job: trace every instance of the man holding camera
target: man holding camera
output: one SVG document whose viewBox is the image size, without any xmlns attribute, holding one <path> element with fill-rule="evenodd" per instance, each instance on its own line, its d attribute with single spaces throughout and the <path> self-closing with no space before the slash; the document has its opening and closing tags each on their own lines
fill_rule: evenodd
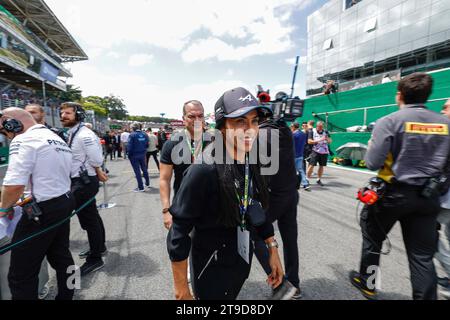
<svg viewBox="0 0 450 320">
<path fill-rule="evenodd" d="M 375 282 L 378 272 L 382 245 L 392 227 L 398 220 L 401 224 L 404 242 L 410 266 L 411 278 L 414 299 L 437 299 L 436 274 L 433 259 L 437 243 L 437 215 L 439 211 L 440 181 L 445 169 L 449 166 L 450 152 L 449 119 L 426 108 L 425 104 L 432 91 L 432 78 L 426 73 L 414 73 L 399 81 L 396 101 L 401 110 L 377 120 L 365 159 L 367 167 L 372 170 L 380 170 L 377 176 L 385 182 L 384 191 L 378 195 L 379 199 L 374 203 L 365 205 L 361 214 L 361 226 L 363 239 L 361 263 L 359 272 L 354 271 L 350 272 L 350 281 L 367 299 L 377 299 L 377 292 Z"/>
<path fill-rule="evenodd" d="M 273 117 L 267 119 L 260 124 L 260 143 L 267 145 L 272 161 L 279 158 L 279 166 L 276 173 L 268 177 L 270 194 L 269 203 L 269 208 L 266 213 L 269 220 L 273 223 L 277 221 L 278 226 L 283 243 L 283 247 L 284 261 L 286 273 L 286 280 L 277 288 L 273 291 L 273 298 L 283 300 L 288 299 L 297 300 L 301 299 L 301 294 L 299 274 L 298 234 L 297 215 L 297 207 L 299 199 L 298 189 L 299 185 L 295 164 L 295 156 L 293 135 L 283 115 L 279 114 L 278 108 L 271 107 L 274 111 Z M 267 248 L 261 239 L 254 238 L 255 252 L 256 257 L 267 274 L 271 274 L 271 269 L 269 263 L 269 253 Z M 277 94 L 277 101 L 283 101 L 287 96 L 285 93 L 281 92 Z M 272 140 L 272 136 L 278 138 L 278 148 L 271 145 Z M 277 152 L 277 155 L 272 154 L 271 152 Z"/>
<path fill-rule="evenodd" d="M 13 300 L 38 300 L 38 277 L 44 257 L 56 271 L 58 286 L 57 300 L 71 300 L 74 292 L 68 285 L 67 280 L 71 276 L 70 268 L 74 263 L 69 247 L 70 223 L 68 219 L 75 206 L 74 200 L 70 192 L 70 180 L 69 175 L 72 162 L 72 153 L 66 143 L 42 124 L 37 124 L 30 114 L 25 110 L 17 108 L 9 108 L 4 110 L 0 117 L 0 132 L 11 140 L 9 164 L 3 183 L 0 208 L 0 216 L 7 216 L 14 213 L 13 207 L 20 201 L 23 208 L 23 214 L 18 223 L 11 243 L 16 243 L 36 234 L 40 235 L 23 242 L 12 248 L 8 280 Z M 31 194 L 24 200 L 20 199 L 28 186 Z"/>
<path fill-rule="evenodd" d="M 78 213 L 80 224 L 83 230 L 87 231 L 89 245 L 89 249 L 79 254 L 80 258 L 86 258 L 86 262 L 80 268 L 81 276 L 84 276 L 103 267 L 104 263 L 101 257 L 106 253 L 105 238 L 105 231 L 103 223 L 97 209 L 95 197 L 99 189 L 99 181 L 106 181 L 107 177 L 100 168 L 103 163 L 102 149 L 99 140 L 93 131 L 84 126 L 83 122 L 85 115 L 83 108 L 79 104 L 71 102 L 61 104 L 60 111 L 61 122 L 65 128 L 69 128 L 69 146 L 72 150 L 73 156 L 73 160 L 71 169 L 72 189 L 76 202 L 76 207 L 79 208 L 87 202 L 94 198 L 91 202 Z"/>
</svg>

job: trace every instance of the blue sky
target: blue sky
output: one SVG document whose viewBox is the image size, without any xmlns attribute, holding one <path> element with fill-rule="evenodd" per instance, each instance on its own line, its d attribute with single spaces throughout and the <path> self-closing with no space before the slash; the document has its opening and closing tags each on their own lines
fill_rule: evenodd
<svg viewBox="0 0 450 320">
<path fill-rule="evenodd" d="M 203 102 L 207 113 L 213 111 L 215 102 L 224 91 L 237 86 L 243 86 L 254 92 L 258 83 L 275 93 L 281 90 L 289 92 L 295 55 L 306 56 L 307 34 L 307 16 L 325 4 L 327 0 L 177 0 L 131 0 L 126 2 L 117 0 L 46 0 L 46 2 L 89 55 L 89 61 L 67 64 L 74 76 L 69 82 L 79 86 L 85 95 L 103 95 L 114 94 L 123 98 L 131 115 L 151 115 L 163 113 L 172 118 L 180 118 L 183 101 L 197 99 Z M 306 67 L 303 57 L 296 85 L 296 94 L 304 97 L 304 87 Z"/>
</svg>

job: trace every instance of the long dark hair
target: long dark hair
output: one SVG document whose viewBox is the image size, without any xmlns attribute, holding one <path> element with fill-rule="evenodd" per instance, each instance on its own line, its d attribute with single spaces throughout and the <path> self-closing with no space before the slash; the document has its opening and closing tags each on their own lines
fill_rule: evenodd
<svg viewBox="0 0 450 320">
<path fill-rule="evenodd" d="M 236 195 L 235 182 L 240 177 L 242 177 L 242 173 L 240 173 L 237 164 L 231 164 L 227 163 L 225 158 L 227 155 L 225 144 L 223 144 L 224 158 L 221 164 L 215 164 L 219 182 L 219 216 L 218 223 L 227 227 L 237 227 L 240 223 L 240 212 L 238 199 Z M 266 178 L 261 175 L 260 164 L 256 164 L 250 164 L 250 171 L 252 183 L 251 198 L 261 203 L 262 207 L 268 209 L 269 195 Z"/>
</svg>

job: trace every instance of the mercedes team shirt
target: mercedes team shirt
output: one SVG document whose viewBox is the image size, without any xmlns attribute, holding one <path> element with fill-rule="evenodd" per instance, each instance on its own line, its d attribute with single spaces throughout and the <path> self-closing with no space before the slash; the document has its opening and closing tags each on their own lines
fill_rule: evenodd
<svg viewBox="0 0 450 320">
<path fill-rule="evenodd" d="M 17 136 L 11 141 L 9 155 L 9 165 L 3 183 L 6 186 L 30 186 L 30 189 L 37 202 L 40 202 L 56 198 L 70 191 L 71 180 L 70 179 L 70 173 L 72 162 L 72 152 L 64 141 L 43 125 L 38 124 L 31 127 L 24 133 Z"/>
</svg>

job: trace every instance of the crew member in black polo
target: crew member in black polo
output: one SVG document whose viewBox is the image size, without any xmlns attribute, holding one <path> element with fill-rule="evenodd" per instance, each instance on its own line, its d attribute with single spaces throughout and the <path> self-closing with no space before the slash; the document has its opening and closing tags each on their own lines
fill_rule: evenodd
<svg viewBox="0 0 450 320">
<path fill-rule="evenodd" d="M 160 195 L 163 212 L 163 218 L 165 227 L 169 229 L 172 223 L 172 217 L 169 211 L 171 203 L 170 197 L 171 195 L 171 181 L 173 173 L 174 175 L 174 196 L 175 196 L 181 184 L 185 170 L 191 165 L 194 160 L 201 152 L 206 143 L 203 135 L 204 129 L 204 109 L 200 101 L 192 100 L 185 103 L 183 107 L 183 120 L 186 128 L 180 132 L 174 133 L 169 140 L 165 142 L 161 153 L 160 162 Z M 190 153 L 188 154 L 182 152 L 187 149 L 179 143 L 187 144 Z"/>
</svg>

